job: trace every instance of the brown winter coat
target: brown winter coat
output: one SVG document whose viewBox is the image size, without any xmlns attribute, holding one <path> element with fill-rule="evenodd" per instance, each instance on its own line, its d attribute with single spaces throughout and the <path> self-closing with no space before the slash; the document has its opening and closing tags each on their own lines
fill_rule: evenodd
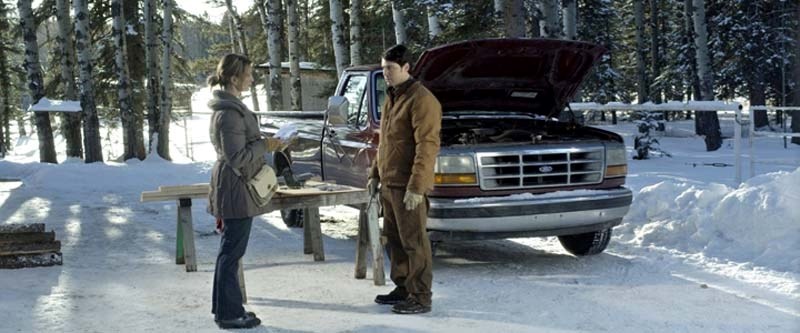
<svg viewBox="0 0 800 333">
<path fill-rule="evenodd" d="M 440 103 L 430 91 L 412 78 L 397 87 L 388 89 L 388 97 L 383 104 L 380 125 L 380 139 L 377 156 L 370 173 L 370 178 L 378 178 L 383 186 L 404 188 L 408 191 L 419 194 L 426 194 L 434 188 L 434 163 L 439 151 L 442 112 Z"/>
<path fill-rule="evenodd" d="M 242 218 L 255 216 L 263 213 L 248 194 L 244 179 L 250 179 L 265 163 L 264 155 L 267 151 L 265 140 L 261 136 L 256 115 L 251 111 L 235 96 L 221 90 L 214 90 L 213 98 L 207 105 L 214 111 L 210 123 L 210 138 L 217 155 L 217 161 L 212 168 L 208 209 L 209 213 L 217 217 L 228 218 Z M 240 171 L 241 177 L 234 172 L 233 167 Z"/>
</svg>

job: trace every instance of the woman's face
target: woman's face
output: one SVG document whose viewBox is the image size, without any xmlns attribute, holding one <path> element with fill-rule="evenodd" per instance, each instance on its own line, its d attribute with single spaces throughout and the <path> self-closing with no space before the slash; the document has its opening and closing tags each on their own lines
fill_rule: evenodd
<svg viewBox="0 0 800 333">
<path fill-rule="evenodd" d="M 253 81 L 252 70 L 252 65 L 246 65 L 243 72 L 240 76 L 234 78 L 233 82 L 236 89 L 240 92 L 245 91 L 249 89 Z"/>
</svg>

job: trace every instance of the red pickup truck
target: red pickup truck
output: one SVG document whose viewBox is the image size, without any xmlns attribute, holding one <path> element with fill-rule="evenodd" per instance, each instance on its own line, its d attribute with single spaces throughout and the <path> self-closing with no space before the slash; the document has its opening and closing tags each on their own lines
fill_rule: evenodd
<svg viewBox="0 0 800 333">
<path fill-rule="evenodd" d="M 577 255 L 597 254 L 607 247 L 613 227 L 619 224 L 631 205 L 632 192 L 624 186 L 627 170 L 626 151 L 621 137 L 615 133 L 558 119 L 582 81 L 605 49 L 593 44 L 573 41 L 538 39 L 490 39 L 455 43 L 427 50 L 413 67 L 412 74 L 438 98 L 443 108 L 440 152 L 435 167 L 435 188 L 429 195 L 430 205 L 428 227 L 432 242 L 536 236 L 557 236 L 566 250 Z M 353 67 L 344 72 L 325 112 L 277 112 L 278 117 L 267 116 L 264 132 L 270 135 L 286 123 L 294 123 L 299 129 L 298 140 L 285 151 L 270 157 L 278 175 L 288 168 L 294 173 L 313 173 L 336 183 L 364 187 L 380 138 L 379 122 L 386 86 L 379 65 Z M 286 224 L 296 225 L 301 217 L 298 211 L 287 211 L 282 213 Z"/>
</svg>

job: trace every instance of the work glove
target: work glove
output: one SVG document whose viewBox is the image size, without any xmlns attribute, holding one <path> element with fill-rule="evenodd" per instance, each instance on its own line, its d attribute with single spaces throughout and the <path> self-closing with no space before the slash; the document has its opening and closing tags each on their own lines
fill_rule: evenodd
<svg viewBox="0 0 800 333">
<path fill-rule="evenodd" d="M 267 150 L 270 151 L 282 151 L 286 149 L 294 140 L 294 138 L 290 139 L 291 140 L 284 141 L 274 138 L 266 138 L 265 142 Z"/>
<path fill-rule="evenodd" d="M 368 193 L 369 191 L 370 196 L 374 196 L 378 193 L 379 181 L 377 178 L 369 178 L 367 185 Z"/>
<path fill-rule="evenodd" d="M 406 210 L 411 211 L 417 208 L 418 205 L 423 202 L 424 198 L 424 196 L 410 191 L 406 191 L 403 200 Z"/>
</svg>

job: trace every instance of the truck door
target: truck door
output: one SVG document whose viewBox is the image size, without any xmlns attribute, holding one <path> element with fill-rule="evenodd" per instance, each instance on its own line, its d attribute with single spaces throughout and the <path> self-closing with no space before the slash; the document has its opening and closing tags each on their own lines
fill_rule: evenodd
<svg viewBox="0 0 800 333">
<path fill-rule="evenodd" d="M 364 131 L 367 127 L 369 109 L 367 95 L 368 72 L 363 72 L 346 73 L 338 94 L 347 98 L 349 105 L 348 115 L 346 124 L 334 125 L 326 124 L 322 145 L 322 166 L 325 180 L 334 180 L 340 184 L 363 187 L 367 178 L 368 165 L 362 161 L 369 146 L 369 135 Z"/>
</svg>

